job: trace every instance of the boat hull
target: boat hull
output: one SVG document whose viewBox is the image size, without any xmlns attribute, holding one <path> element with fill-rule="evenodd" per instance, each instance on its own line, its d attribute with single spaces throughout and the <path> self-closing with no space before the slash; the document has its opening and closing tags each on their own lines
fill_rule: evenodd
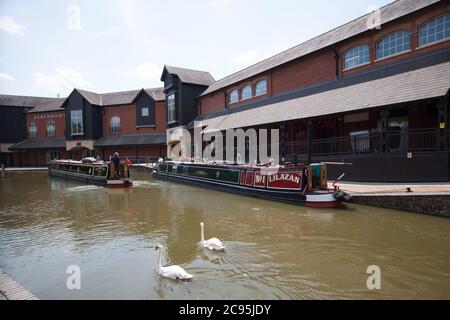
<svg viewBox="0 0 450 320">
<path fill-rule="evenodd" d="M 80 174 L 70 173 L 61 171 L 49 170 L 49 176 L 52 177 L 68 180 L 78 181 L 83 183 L 96 185 L 111 188 L 127 188 L 132 186 L 132 182 L 128 179 L 122 180 L 108 180 L 102 177 L 94 177 Z"/>
<path fill-rule="evenodd" d="M 342 206 L 343 202 L 334 198 L 334 192 L 321 192 L 303 193 L 299 191 L 289 191 L 273 190 L 252 188 L 239 185 L 232 185 L 218 181 L 206 180 L 199 178 L 175 175 L 159 172 L 157 170 L 153 172 L 153 176 L 158 179 L 173 182 L 225 192 L 231 193 L 244 196 L 249 196 L 262 199 L 312 207 L 321 208 L 333 208 Z"/>
</svg>

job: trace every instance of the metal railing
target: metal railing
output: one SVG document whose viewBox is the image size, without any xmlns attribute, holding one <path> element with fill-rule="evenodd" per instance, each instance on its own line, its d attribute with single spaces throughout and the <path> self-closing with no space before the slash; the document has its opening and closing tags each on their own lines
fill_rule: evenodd
<svg viewBox="0 0 450 320">
<path fill-rule="evenodd" d="M 439 129 L 416 129 L 396 132 L 392 131 L 386 132 L 379 130 L 370 133 L 325 139 L 312 140 L 312 155 L 318 156 L 352 154 L 383 153 L 409 152 L 428 151 L 440 151 L 439 138 Z M 286 156 L 295 155 L 300 156 L 304 156 L 308 154 L 307 141 L 298 141 L 291 143 L 286 143 L 284 149 Z M 450 150 L 450 134 L 447 138 L 447 150 Z"/>
</svg>

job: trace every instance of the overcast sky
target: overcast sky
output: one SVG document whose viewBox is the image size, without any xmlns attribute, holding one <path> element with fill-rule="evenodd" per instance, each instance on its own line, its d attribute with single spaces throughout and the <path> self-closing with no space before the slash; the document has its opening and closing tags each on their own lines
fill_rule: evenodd
<svg viewBox="0 0 450 320">
<path fill-rule="evenodd" d="M 391 0 L 228 0 L 168 0 L 162 1 L 140 0 L 0 0 L 0 94 L 49 96 L 66 95 L 75 87 L 101 93 L 161 86 L 160 77 L 164 64 L 208 71 L 217 79 L 221 78 L 332 29 L 367 13 L 370 7 L 387 5 Z"/>
</svg>

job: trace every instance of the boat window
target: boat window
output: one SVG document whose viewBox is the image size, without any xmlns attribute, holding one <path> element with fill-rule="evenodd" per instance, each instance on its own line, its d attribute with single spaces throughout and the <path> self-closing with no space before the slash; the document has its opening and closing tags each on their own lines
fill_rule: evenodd
<svg viewBox="0 0 450 320">
<path fill-rule="evenodd" d="M 101 177 L 106 176 L 106 172 L 107 172 L 105 167 L 96 167 L 94 170 L 94 175 L 97 176 Z"/>
</svg>

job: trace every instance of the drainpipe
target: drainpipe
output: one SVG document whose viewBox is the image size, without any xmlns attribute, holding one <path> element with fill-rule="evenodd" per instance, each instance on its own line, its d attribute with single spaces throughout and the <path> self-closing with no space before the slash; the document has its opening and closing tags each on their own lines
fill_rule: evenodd
<svg viewBox="0 0 450 320">
<path fill-rule="evenodd" d="M 335 62 L 336 68 L 336 79 L 338 79 L 340 78 L 339 65 L 340 55 L 337 50 L 335 46 L 333 46 L 332 49 L 334 53 Z"/>
</svg>

